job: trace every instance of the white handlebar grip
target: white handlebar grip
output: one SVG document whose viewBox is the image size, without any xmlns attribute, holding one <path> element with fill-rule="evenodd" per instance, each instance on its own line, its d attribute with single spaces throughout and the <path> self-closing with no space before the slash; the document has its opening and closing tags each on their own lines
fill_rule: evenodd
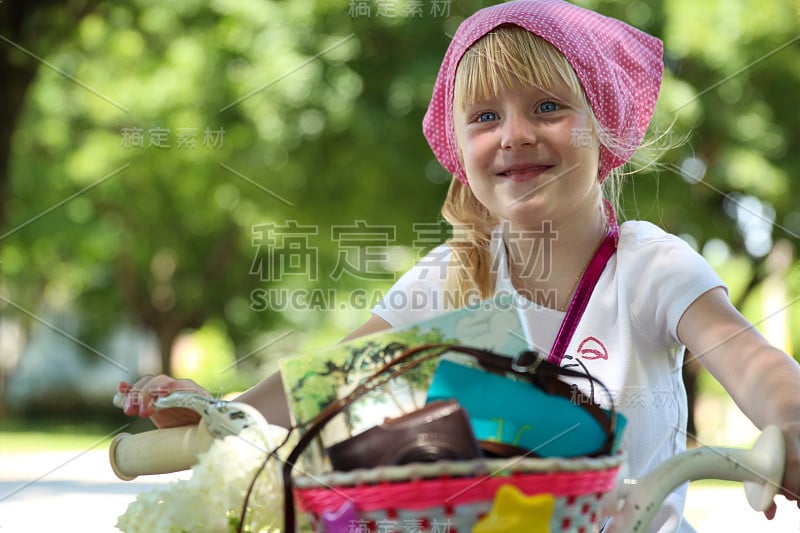
<svg viewBox="0 0 800 533">
<path fill-rule="evenodd" d="M 746 496 L 749 504 L 755 511 L 764 511 L 770 506 L 780 489 L 783 478 L 785 466 L 785 444 L 782 431 L 776 426 L 767 426 L 753 446 L 753 451 L 759 455 L 756 478 L 744 483 Z"/>
<path fill-rule="evenodd" d="M 121 433 L 112 440 L 109 450 L 110 465 L 118 478 L 128 481 L 134 479 L 139 475 L 170 473 L 189 469 L 198 462 L 198 455 L 208 450 L 212 444 L 213 436 L 209 433 L 205 422 L 198 425 L 153 430 L 137 434 Z"/>
</svg>

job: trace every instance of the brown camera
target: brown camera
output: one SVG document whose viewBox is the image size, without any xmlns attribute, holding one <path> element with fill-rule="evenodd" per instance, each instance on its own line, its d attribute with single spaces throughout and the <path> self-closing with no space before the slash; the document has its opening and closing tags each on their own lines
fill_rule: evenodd
<svg viewBox="0 0 800 533">
<path fill-rule="evenodd" d="M 401 465 L 418 462 L 435 462 L 441 460 L 466 460 L 481 457 L 481 452 L 473 433 L 468 416 L 455 400 L 433 402 L 418 410 L 400 417 L 388 419 L 381 425 L 372 428 L 356 436 L 331 446 L 327 450 L 333 469 L 339 471 L 347 471 L 359 468 L 373 468 L 378 466 Z"/>
</svg>

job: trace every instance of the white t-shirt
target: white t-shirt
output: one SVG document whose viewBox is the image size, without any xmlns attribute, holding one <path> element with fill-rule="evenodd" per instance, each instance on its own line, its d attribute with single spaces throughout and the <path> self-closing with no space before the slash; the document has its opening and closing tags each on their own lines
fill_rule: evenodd
<svg viewBox="0 0 800 533">
<path fill-rule="evenodd" d="M 702 294 L 724 284 L 708 263 L 682 240 L 647 222 L 630 221 L 621 224 L 618 247 L 599 279 L 562 362 L 562 366 L 582 367 L 605 384 L 614 396 L 615 405 L 629 419 L 622 444 L 628 455 L 628 466 L 633 477 L 641 477 L 667 459 L 685 448 L 687 416 L 686 394 L 681 373 L 684 349 L 677 336 L 678 322 L 687 308 Z M 395 327 L 430 318 L 446 311 L 442 297 L 450 251 L 446 244 L 435 248 L 399 280 L 372 311 Z M 518 295 L 525 308 L 521 313 L 529 345 L 543 354 L 549 354 L 565 313 L 535 305 Z M 669 495 L 648 531 L 691 533 L 692 527 L 681 519 L 687 485 Z M 496 293 L 517 294 L 511 283 L 502 232 L 497 230 L 491 243 L 493 262 L 496 267 Z M 595 394 L 595 400 L 605 403 L 601 392 Z"/>
</svg>

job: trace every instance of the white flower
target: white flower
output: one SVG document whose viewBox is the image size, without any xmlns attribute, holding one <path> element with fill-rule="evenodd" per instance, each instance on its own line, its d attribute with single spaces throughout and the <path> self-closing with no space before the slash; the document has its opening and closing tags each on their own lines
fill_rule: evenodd
<svg viewBox="0 0 800 533">
<path fill-rule="evenodd" d="M 247 428 L 238 435 L 215 440 L 207 452 L 200 455 L 198 464 L 193 467 L 190 479 L 173 482 L 164 487 L 139 494 L 118 520 L 117 527 L 125 533 L 150 533 L 155 532 L 176 533 L 209 531 L 214 532 L 235 531 L 249 484 L 273 445 L 282 442 L 286 430 L 275 426 L 269 426 L 269 435 L 264 435 L 258 427 Z M 283 509 L 282 484 L 280 475 L 281 461 L 274 457 L 261 474 L 250 498 L 244 531 L 261 532 L 280 532 Z M 286 453 L 292 446 L 286 445 Z"/>
</svg>

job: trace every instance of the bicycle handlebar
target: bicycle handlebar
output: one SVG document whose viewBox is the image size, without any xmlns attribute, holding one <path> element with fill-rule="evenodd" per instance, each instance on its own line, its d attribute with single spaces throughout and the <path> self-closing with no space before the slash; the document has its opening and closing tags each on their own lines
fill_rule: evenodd
<svg viewBox="0 0 800 533">
<path fill-rule="evenodd" d="M 618 501 L 622 504 L 614 514 L 609 533 L 636 533 L 644 530 L 660 507 L 667 495 L 684 482 L 700 479 L 721 479 L 744 482 L 748 501 L 753 509 L 764 512 L 780 489 L 785 465 L 785 447 L 782 431 L 777 427 L 771 426 L 764 429 L 752 449 L 702 447 L 675 455 L 642 479 L 620 481 L 617 491 Z M 214 438 L 236 433 L 254 421 L 267 432 L 268 425 L 254 408 L 241 404 L 211 401 L 205 398 L 191 397 L 193 401 L 207 404 L 203 411 L 203 418 L 199 425 L 154 430 L 134 435 L 127 433 L 117 435 L 111 444 L 109 452 L 112 469 L 121 480 L 132 480 L 139 475 L 167 473 L 188 469 L 198 462 L 198 455 L 210 447 Z M 163 407 L 180 405 L 185 406 L 185 396 L 159 401 Z"/>
<path fill-rule="evenodd" d="M 758 512 L 767 509 L 780 489 L 785 465 L 785 446 L 781 430 L 776 425 L 765 428 L 751 449 L 711 447 L 701 447 L 675 455 L 640 480 L 624 480 L 619 489 L 620 497 L 625 503 L 615 516 L 608 533 L 633 533 L 643 531 L 653 518 L 668 494 L 687 481 L 703 479 L 719 479 L 744 482 L 747 499 L 751 507 Z"/>
<path fill-rule="evenodd" d="M 249 426 L 260 426 L 262 434 L 266 435 L 270 428 L 261 414 L 254 408 L 246 404 L 222 401 L 193 393 L 174 393 L 167 396 L 158 398 L 155 402 L 156 409 L 180 407 L 194 410 L 203 417 L 198 425 L 160 429 L 137 434 L 121 433 L 114 438 L 109 448 L 110 463 L 115 474 L 122 480 L 131 480 L 140 475 L 168 473 L 186 470 L 198 462 L 198 455 L 208 450 L 214 439 L 237 434 Z M 116 407 L 124 406 L 125 394 L 117 393 L 112 401 Z"/>
<path fill-rule="evenodd" d="M 209 432 L 206 424 L 202 422 L 197 425 L 154 430 L 137 434 L 123 433 L 117 435 L 110 444 L 109 453 L 111 467 L 118 478 L 127 481 L 135 479 L 138 475 L 146 475 L 176 472 L 189 469 L 198 462 L 198 455 L 208 450 L 213 442 L 214 436 Z"/>
</svg>

